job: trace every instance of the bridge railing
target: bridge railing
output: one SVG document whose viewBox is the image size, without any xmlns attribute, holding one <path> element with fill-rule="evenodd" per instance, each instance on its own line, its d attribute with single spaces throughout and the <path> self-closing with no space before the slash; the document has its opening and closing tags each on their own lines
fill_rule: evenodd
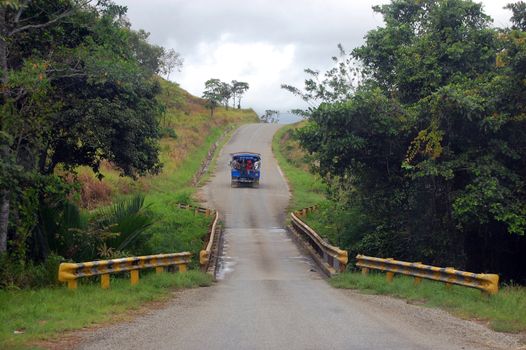
<svg viewBox="0 0 526 350">
<path fill-rule="evenodd" d="M 296 234 L 307 244 L 307 248 L 322 270 L 329 276 L 345 271 L 348 261 L 348 252 L 328 243 L 323 238 L 304 222 L 300 219 L 317 208 L 314 206 L 295 211 L 290 214 L 292 227 Z"/>
<path fill-rule="evenodd" d="M 180 204 L 177 206 L 184 209 L 193 210 L 195 214 L 199 213 L 204 214 L 207 216 L 215 216 L 207 236 L 208 240 L 205 242 L 206 244 L 205 248 L 200 251 L 199 260 L 202 272 L 210 272 L 215 278 L 217 263 L 217 257 L 221 248 L 222 231 L 219 229 L 219 214 L 217 210 L 202 207 L 198 207 L 186 204 Z M 216 243 L 218 246 L 214 247 Z M 215 247 L 217 251 L 214 252 Z"/>
<path fill-rule="evenodd" d="M 451 267 L 444 268 L 427 265 L 417 262 L 407 262 L 391 259 L 387 259 L 372 257 L 361 255 L 356 256 L 357 261 L 356 266 L 361 268 L 362 274 L 367 275 L 370 269 L 378 270 L 387 272 L 386 277 L 388 283 L 392 281 L 395 273 L 411 276 L 415 277 L 415 284 L 420 283 L 422 278 L 443 282 L 448 286 L 454 284 L 478 289 L 488 294 L 497 294 L 499 278 L 498 274 L 479 274 L 456 270 Z"/>
<path fill-rule="evenodd" d="M 206 245 L 205 249 L 201 250 L 199 256 L 200 264 L 203 270 L 207 271 L 211 262 L 210 258 L 212 255 L 212 251 L 213 247 L 216 237 L 215 237 L 219 220 L 219 215 L 218 211 L 214 211 L 215 215 L 210 231 L 207 245 Z"/>
<path fill-rule="evenodd" d="M 163 272 L 165 267 L 174 266 L 178 266 L 178 272 L 185 272 L 191 260 L 191 253 L 187 252 L 182 253 L 162 254 L 145 256 L 131 257 L 116 259 L 95 261 L 79 263 L 61 263 L 59 267 L 58 280 L 62 282 L 67 282 L 69 289 L 77 289 L 77 280 L 84 277 L 101 276 L 101 288 L 110 288 L 110 274 L 129 271 L 132 286 L 139 282 L 139 269 L 155 268 L 157 273 Z"/>
</svg>

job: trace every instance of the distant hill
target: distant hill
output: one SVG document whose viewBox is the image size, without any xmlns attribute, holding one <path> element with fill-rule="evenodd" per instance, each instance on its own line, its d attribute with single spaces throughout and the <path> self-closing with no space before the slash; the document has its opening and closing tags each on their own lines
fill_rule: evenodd
<svg viewBox="0 0 526 350">
<path fill-rule="evenodd" d="M 160 157 L 164 165 L 162 173 L 156 176 L 147 176 L 134 181 L 132 179 L 120 177 L 113 167 L 108 163 L 103 164 L 102 169 L 104 179 L 99 181 L 89 168 L 81 168 L 78 177 L 81 183 L 81 206 L 91 208 L 110 203 L 115 196 L 139 191 L 146 192 L 153 186 L 177 171 L 181 171 L 180 166 L 189 156 L 219 137 L 228 127 L 242 124 L 259 121 L 257 114 L 251 109 L 235 109 L 219 107 L 214 111 L 214 115 L 211 119 L 209 110 L 205 106 L 206 100 L 192 95 L 175 83 L 159 78 L 162 90 L 158 98 L 163 103 L 165 110 L 160 121 L 161 132 L 163 136 L 160 143 L 161 149 Z"/>
</svg>

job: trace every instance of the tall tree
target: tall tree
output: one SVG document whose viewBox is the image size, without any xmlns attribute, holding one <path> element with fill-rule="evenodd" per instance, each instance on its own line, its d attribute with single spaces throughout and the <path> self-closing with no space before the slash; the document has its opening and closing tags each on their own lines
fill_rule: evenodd
<svg viewBox="0 0 526 350">
<path fill-rule="evenodd" d="M 12 182 L 8 181 L 10 174 L 16 167 L 16 161 L 17 155 L 12 152 L 9 144 L 14 140 L 8 129 L 8 125 L 13 119 L 9 117 L 9 105 L 14 105 L 28 93 L 22 86 L 16 87 L 11 83 L 10 74 L 12 67 L 9 57 L 9 43 L 13 41 L 15 37 L 30 31 L 48 27 L 73 14 L 75 10 L 73 2 L 62 4 L 58 6 L 47 6 L 39 1 L 37 5 L 43 5 L 38 12 L 28 11 L 33 4 L 28 0 L 0 1 L 0 82 L 2 89 L 1 102 L 3 115 L 0 119 L 0 155 L 2 159 L 2 186 L 0 186 L 0 254 L 7 250 L 7 233 L 9 221 Z M 32 84 L 36 90 L 39 84 Z"/>
<path fill-rule="evenodd" d="M 242 82 L 234 80 L 232 82 L 231 88 L 233 96 L 233 104 L 235 107 L 236 101 L 236 96 L 238 100 L 237 104 L 237 108 L 240 109 L 241 107 L 240 102 L 242 97 L 249 88 L 249 84 L 246 82 Z"/>
<path fill-rule="evenodd" d="M 4 93 L 1 107 L 2 115 L 2 150 L 9 155 L 2 159 L 0 188 L 4 191 L 15 188 L 17 192 L 7 199 L 18 201 L 32 189 L 37 202 L 45 201 L 46 193 L 42 191 L 58 164 L 65 170 L 74 170 L 77 165 L 89 165 L 98 175 L 102 160 L 109 160 L 126 175 L 133 176 L 159 171 L 157 118 L 160 108 L 155 98 L 160 88 L 153 74 L 158 73 L 162 49 L 147 43 L 147 33 L 132 31 L 124 18 L 126 8 L 106 1 L 91 5 L 74 1 L 55 2 L 41 1 L 24 1 L 17 7 L 2 6 L 5 30 L 9 27 L 11 35 L 5 44 L 9 55 L 5 56 L 7 79 L 3 81 Z M 15 219 L 22 220 L 21 214 L 32 211 L 16 211 Z M 21 230 L 13 223 L 15 237 Z M 7 214 L 1 218 L 9 217 L 9 204 Z M 67 16 L 69 21 L 60 21 Z M 2 248 L 6 247 L 5 242 L 1 242 Z"/>
<path fill-rule="evenodd" d="M 180 71 L 183 65 L 184 61 L 180 54 L 173 49 L 163 50 L 163 54 L 161 57 L 161 73 L 166 76 L 166 79 L 169 80 L 170 74 L 175 70 Z"/>
<path fill-rule="evenodd" d="M 207 106 L 210 110 L 210 114 L 212 118 L 215 108 L 223 101 L 222 90 L 222 84 L 220 80 L 215 78 L 211 78 L 205 82 L 205 90 L 203 93 L 202 97 L 207 100 Z"/>
<path fill-rule="evenodd" d="M 232 96 L 232 86 L 229 84 L 225 82 L 220 82 L 219 87 L 219 92 L 220 98 L 225 108 L 228 110 L 228 105 L 230 100 Z"/>
</svg>

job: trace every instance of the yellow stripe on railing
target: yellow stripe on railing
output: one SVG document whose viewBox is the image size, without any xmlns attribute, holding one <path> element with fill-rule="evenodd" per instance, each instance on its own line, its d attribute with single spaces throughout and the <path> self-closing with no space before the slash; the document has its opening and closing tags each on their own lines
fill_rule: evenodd
<svg viewBox="0 0 526 350">
<path fill-rule="evenodd" d="M 495 274 L 479 274 L 456 270 L 451 267 L 442 268 L 423 264 L 419 262 L 407 262 L 391 259 L 387 259 L 372 257 L 361 255 L 356 256 L 357 261 L 356 266 L 362 268 L 362 274 L 366 275 L 370 269 L 378 270 L 387 272 L 387 280 L 391 282 L 395 273 L 416 277 L 415 278 L 415 284 L 418 284 L 422 278 L 444 282 L 447 286 L 455 284 L 478 289 L 489 294 L 498 294 L 498 289 L 499 275 Z"/>
<path fill-rule="evenodd" d="M 187 252 L 181 252 L 183 253 L 164 254 L 134 257 L 106 260 L 78 263 L 61 263 L 59 267 L 58 280 L 62 282 L 67 282 L 69 288 L 73 289 L 77 288 L 77 280 L 80 278 L 101 275 L 101 284 L 102 288 L 109 288 L 110 283 L 109 274 L 121 272 L 130 271 L 132 285 L 138 284 L 139 278 L 139 269 L 156 268 L 156 272 L 159 273 L 163 271 L 164 267 L 177 265 L 180 272 L 185 272 L 191 260 L 191 253 Z"/>
</svg>

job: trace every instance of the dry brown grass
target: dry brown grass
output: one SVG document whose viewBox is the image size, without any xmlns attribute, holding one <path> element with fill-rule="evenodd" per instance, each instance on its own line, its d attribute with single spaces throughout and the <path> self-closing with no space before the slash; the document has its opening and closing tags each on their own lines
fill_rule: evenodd
<svg viewBox="0 0 526 350">
<path fill-rule="evenodd" d="M 94 175 L 87 172 L 83 172 L 78 175 L 78 180 L 81 185 L 81 190 L 80 194 L 81 198 L 81 206 L 85 208 L 92 209 L 100 205 L 105 204 L 111 203 L 112 194 L 113 192 L 111 187 L 103 180 L 98 180 Z"/>
</svg>

